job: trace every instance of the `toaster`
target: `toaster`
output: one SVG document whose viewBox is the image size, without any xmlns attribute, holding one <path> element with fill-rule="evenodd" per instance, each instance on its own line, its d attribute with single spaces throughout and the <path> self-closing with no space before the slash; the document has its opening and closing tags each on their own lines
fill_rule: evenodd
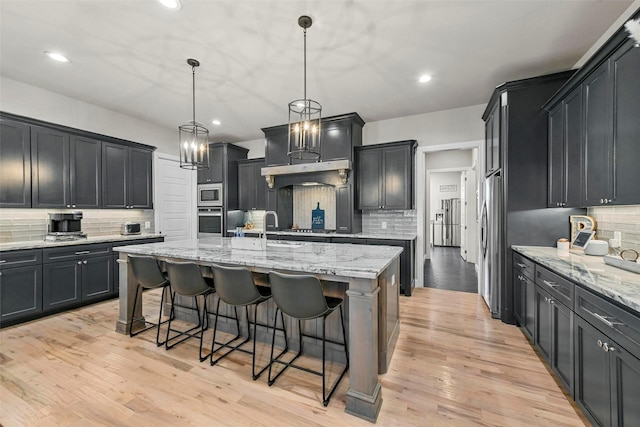
<svg viewBox="0 0 640 427">
<path fill-rule="evenodd" d="M 141 232 L 141 225 L 140 223 L 132 222 L 125 222 L 121 227 L 121 234 L 124 235 L 133 235 L 140 234 Z"/>
</svg>

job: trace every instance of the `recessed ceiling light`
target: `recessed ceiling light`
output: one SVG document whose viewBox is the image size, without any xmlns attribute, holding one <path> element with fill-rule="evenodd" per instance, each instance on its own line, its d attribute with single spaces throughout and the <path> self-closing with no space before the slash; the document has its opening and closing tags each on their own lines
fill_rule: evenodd
<svg viewBox="0 0 640 427">
<path fill-rule="evenodd" d="M 158 0 L 162 5 L 170 9 L 174 10 L 178 10 L 181 8 L 181 4 L 179 0 Z"/>
<path fill-rule="evenodd" d="M 58 62 L 67 63 L 71 61 L 65 56 L 57 52 L 45 51 L 44 54 L 51 59 L 56 61 Z"/>
<path fill-rule="evenodd" d="M 428 82 L 432 80 L 432 76 L 430 75 L 425 75 L 427 74 L 420 76 L 419 81 L 420 83 L 424 83 Z"/>
<path fill-rule="evenodd" d="M 221 121 L 216 119 L 214 120 L 212 120 L 212 124 L 216 126 L 220 126 L 221 125 Z"/>
</svg>

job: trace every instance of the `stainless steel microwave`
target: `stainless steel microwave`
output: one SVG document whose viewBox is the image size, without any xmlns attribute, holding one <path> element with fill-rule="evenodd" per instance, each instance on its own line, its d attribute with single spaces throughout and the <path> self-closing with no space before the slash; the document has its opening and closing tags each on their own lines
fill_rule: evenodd
<svg viewBox="0 0 640 427">
<path fill-rule="evenodd" d="M 223 206 L 223 183 L 213 183 L 211 184 L 199 184 L 197 188 L 197 203 L 198 207 L 219 207 Z"/>
</svg>

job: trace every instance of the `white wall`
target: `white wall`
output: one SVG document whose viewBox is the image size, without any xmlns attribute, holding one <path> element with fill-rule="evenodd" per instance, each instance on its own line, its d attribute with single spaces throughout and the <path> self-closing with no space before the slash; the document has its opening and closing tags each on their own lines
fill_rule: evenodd
<svg viewBox="0 0 640 427">
<path fill-rule="evenodd" d="M 178 133 L 177 129 L 166 128 L 91 104 L 0 76 L 0 110 L 6 112 L 67 126 L 157 147 L 157 151 L 169 154 L 178 155 L 177 145 Z"/>
<path fill-rule="evenodd" d="M 461 172 L 442 172 L 440 173 L 432 173 L 430 176 L 429 197 L 430 201 L 430 213 L 428 219 L 432 221 L 435 220 L 435 212 L 441 212 L 441 199 L 460 198 L 461 192 L 460 186 Z M 442 186 L 446 186 L 455 188 L 455 191 L 440 191 Z"/>
</svg>

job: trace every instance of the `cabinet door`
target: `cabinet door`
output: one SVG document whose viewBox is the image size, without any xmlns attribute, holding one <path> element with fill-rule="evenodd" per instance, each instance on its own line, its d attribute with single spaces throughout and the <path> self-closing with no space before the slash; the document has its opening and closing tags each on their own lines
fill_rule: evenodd
<svg viewBox="0 0 640 427">
<path fill-rule="evenodd" d="M 410 151 L 410 147 L 405 146 L 397 148 L 389 148 L 382 151 L 382 169 L 383 173 L 382 204 L 382 209 L 412 209 L 412 199 L 412 168 Z"/>
<path fill-rule="evenodd" d="M 552 350 L 552 331 L 551 300 L 550 295 L 545 292 L 536 286 L 535 289 L 535 323 L 536 325 L 534 335 L 535 336 L 534 343 L 547 360 L 551 360 Z"/>
<path fill-rule="evenodd" d="M 130 147 L 128 150 L 129 171 L 127 183 L 128 202 L 127 204 L 130 208 L 145 209 L 153 209 L 152 198 L 152 152 L 149 150 Z"/>
<path fill-rule="evenodd" d="M 224 155 L 224 147 L 220 144 L 209 144 L 209 168 L 205 169 L 201 169 L 197 171 L 197 178 L 198 184 L 212 183 L 224 182 L 224 177 L 223 164 L 225 160 Z"/>
<path fill-rule="evenodd" d="M 357 167 L 358 209 L 380 209 L 382 206 L 380 194 L 380 176 L 381 172 L 380 167 L 381 150 L 371 149 L 358 150 L 356 155 Z"/>
<path fill-rule="evenodd" d="M 31 135 L 32 187 L 32 207 L 45 208 L 71 208 L 70 195 L 69 146 L 69 135 L 52 129 L 36 126 L 31 126 Z"/>
<path fill-rule="evenodd" d="M 492 112 L 488 117 L 485 123 L 485 173 L 486 175 L 490 174 L 493 170 L 493 163 L 492 151 L 493 129 L 493 125 L 494 117 Z"/>
<path fill-rule="evenodd" d="M 113 293 L 113 256 L 107 256 L 84 259 L 82 262 L 82 301 L 85 302 L 102 298 L 109 296 Z"/>
<path fill-rule="evenodd" d="M 535 319 L 536 303 L 535 305 L 536 297 L 536 288 L 535 283 L 526 277 L 523 276 L 522 304 L 523 312 L 523 329 L 528 336 L 533 341 L 535 329 Z"/>
<path fill-rule="evenodd" d="M 640 192 L 637 187 L 640 181 L 640 168 L 637 163 L 640 158 L 640 144 L 639 140 L 640 130 L 640 83 L 638 75 L 640 71 L 640 49 L 635 47 L 633 40 L 629 40 L 612 58 L 614 109 L 613 129 L 614 147 L 614 177 L 615 187 L 614 202 L 618 204 L 640 204 Z"/>
<path fill-rule="evenodd" d="M 254 169 L 255 184 L 256 192 L 256 209 L 267 210 L 267 197 L 268 187 L 265 179 L 261 174 L 261 169 L 264 165 L 264 163 L 261 159 L 260 161 L 256 161 L 253 165 Z"/>
<path fill-rule="evenodd" d="M 564 198 L 565 206 L 570 207 L 575 207 L 582 206 L 583 196 L 583 172 L 582 168 L 583 162 L 583 123 L 582 92 L 581 87 L 576 87 L 567 97 L 563 104 L 564 112 L 564 138 L 565 142 L 564 163 Z"/>
<path fill-rule="evenodd" d="M 0 271 L 0 322 L 17 319 L 42 312 L 42 265 L 31 266 L 5 269 Z"/>
<path fill-rule="evenodd" d="M 289 164 L 289 157 L 287 156 L 288 148 L 288 126 L 283 126 L 273 131 L 265 132 L 265 162 L 266 166 L 270 166 L 285 165 Z"/>
<path fill-rule="evenodd" d="M 242 210 L 249 210 L 256 209 L 256 185 L 257 185 L 255 173 L 256 169 L 253 163 L 249 162 L 238 162 L 238 207 Z"/>
<path fill-rule="evenodd" d="M 351 231 L 352 227 L 353 204 L 351 200 L 351 185 L 343 185 L 336 188 L 336 231 L 345 233 Z"/>
<path fill-rule="evenodd" d="M 336 124 L 329 123 L 322 125 L 321 136 L 321 157 L 323 161 L 343 159 L 352 159 L 352 146 L 351 125 L 346 123 Z"/>
<path fill-rule="evenodd" d="M 574 335 L 575 342 L 574 346 L 575 352 L 575 394 L 574 399 L 579 405 L 583 411 L 596 425 L 611 426 L 611 407 L 610 368 L 609 353 L 603 350 L 602 343 L 607 343 L 607 336 L 576 315 L 574 321 L 575 326 Z"/>
<path fill-rule="evenodd" d="M 19 208 L 31 208 L 31 162 L 30 129 L 28 125 L 2 118 L 0 124 L 0 207 Z"/>
<path fill-rule="evenodd" d="M 604 63 L 590 74 L 582 85 L 583 89 L 585 116 L 584 169 L 585 197 L 584 206 L 594 206 L 608 203 L 613 197 L 613 178 L 612 167 L 613 163 L 612 113 L 613 96 L 611 90 L 610 61 Z"/>
<path fill-rule="evenodd" d="M 548 119 L 549 124 L 548 145 L 548 159 L 549 163 L 548 170 L 548 207 L 561 207 L 564 202 L 564 176 L 565 170 L 564 145 L 564 134 L 563 103 L 561 103 L 549 112 Z"/>
<path fill-rule="evenodd" d="M 611 367 L 612 425 L 621 427 L 626 426 L 640 426 L 640 407 L 639 403 L 640 391 L 640 360 L 628 351 L 616 344 L 609 342 L 613 348 L 609 347 L 608 353 L 611 359 Z"/>
<path fill-rule="evenodd" d="M 127 183 L 129 178 L 128 157 L 127 147 L 119 144 L 103 143 L 102 148 L 102 186 L 103 208 L 126 208 L 128 204 L 127 195 Z"/>
<path fill-rule="evenodd" d="M 43 307 L 44 311 L 62 308 L 76 304 L 81 301 L 82 262 L 80 258 L 75 260 L 46 264 L 43 265 Z"/>
<path fill-rule="evenodd" d="M 574 358 L 573 351 L 573 312 L 562 304 L 557 302 L 551 304 L 552 328 L 552 353 L 550 363 L 552 368 L 556 373 L 570 394 L 573 395 L 573 385 L 574 369 L 573 362 Z"/>
<path fill-rule="evenodd" d="M 70 138 L 70 188 L 72 208 L 102 208 L 101 195 L 101 189 L 102 179 L 101 174 L 102 142 L 83 137 L 72 135 Z"/>
</svg>

